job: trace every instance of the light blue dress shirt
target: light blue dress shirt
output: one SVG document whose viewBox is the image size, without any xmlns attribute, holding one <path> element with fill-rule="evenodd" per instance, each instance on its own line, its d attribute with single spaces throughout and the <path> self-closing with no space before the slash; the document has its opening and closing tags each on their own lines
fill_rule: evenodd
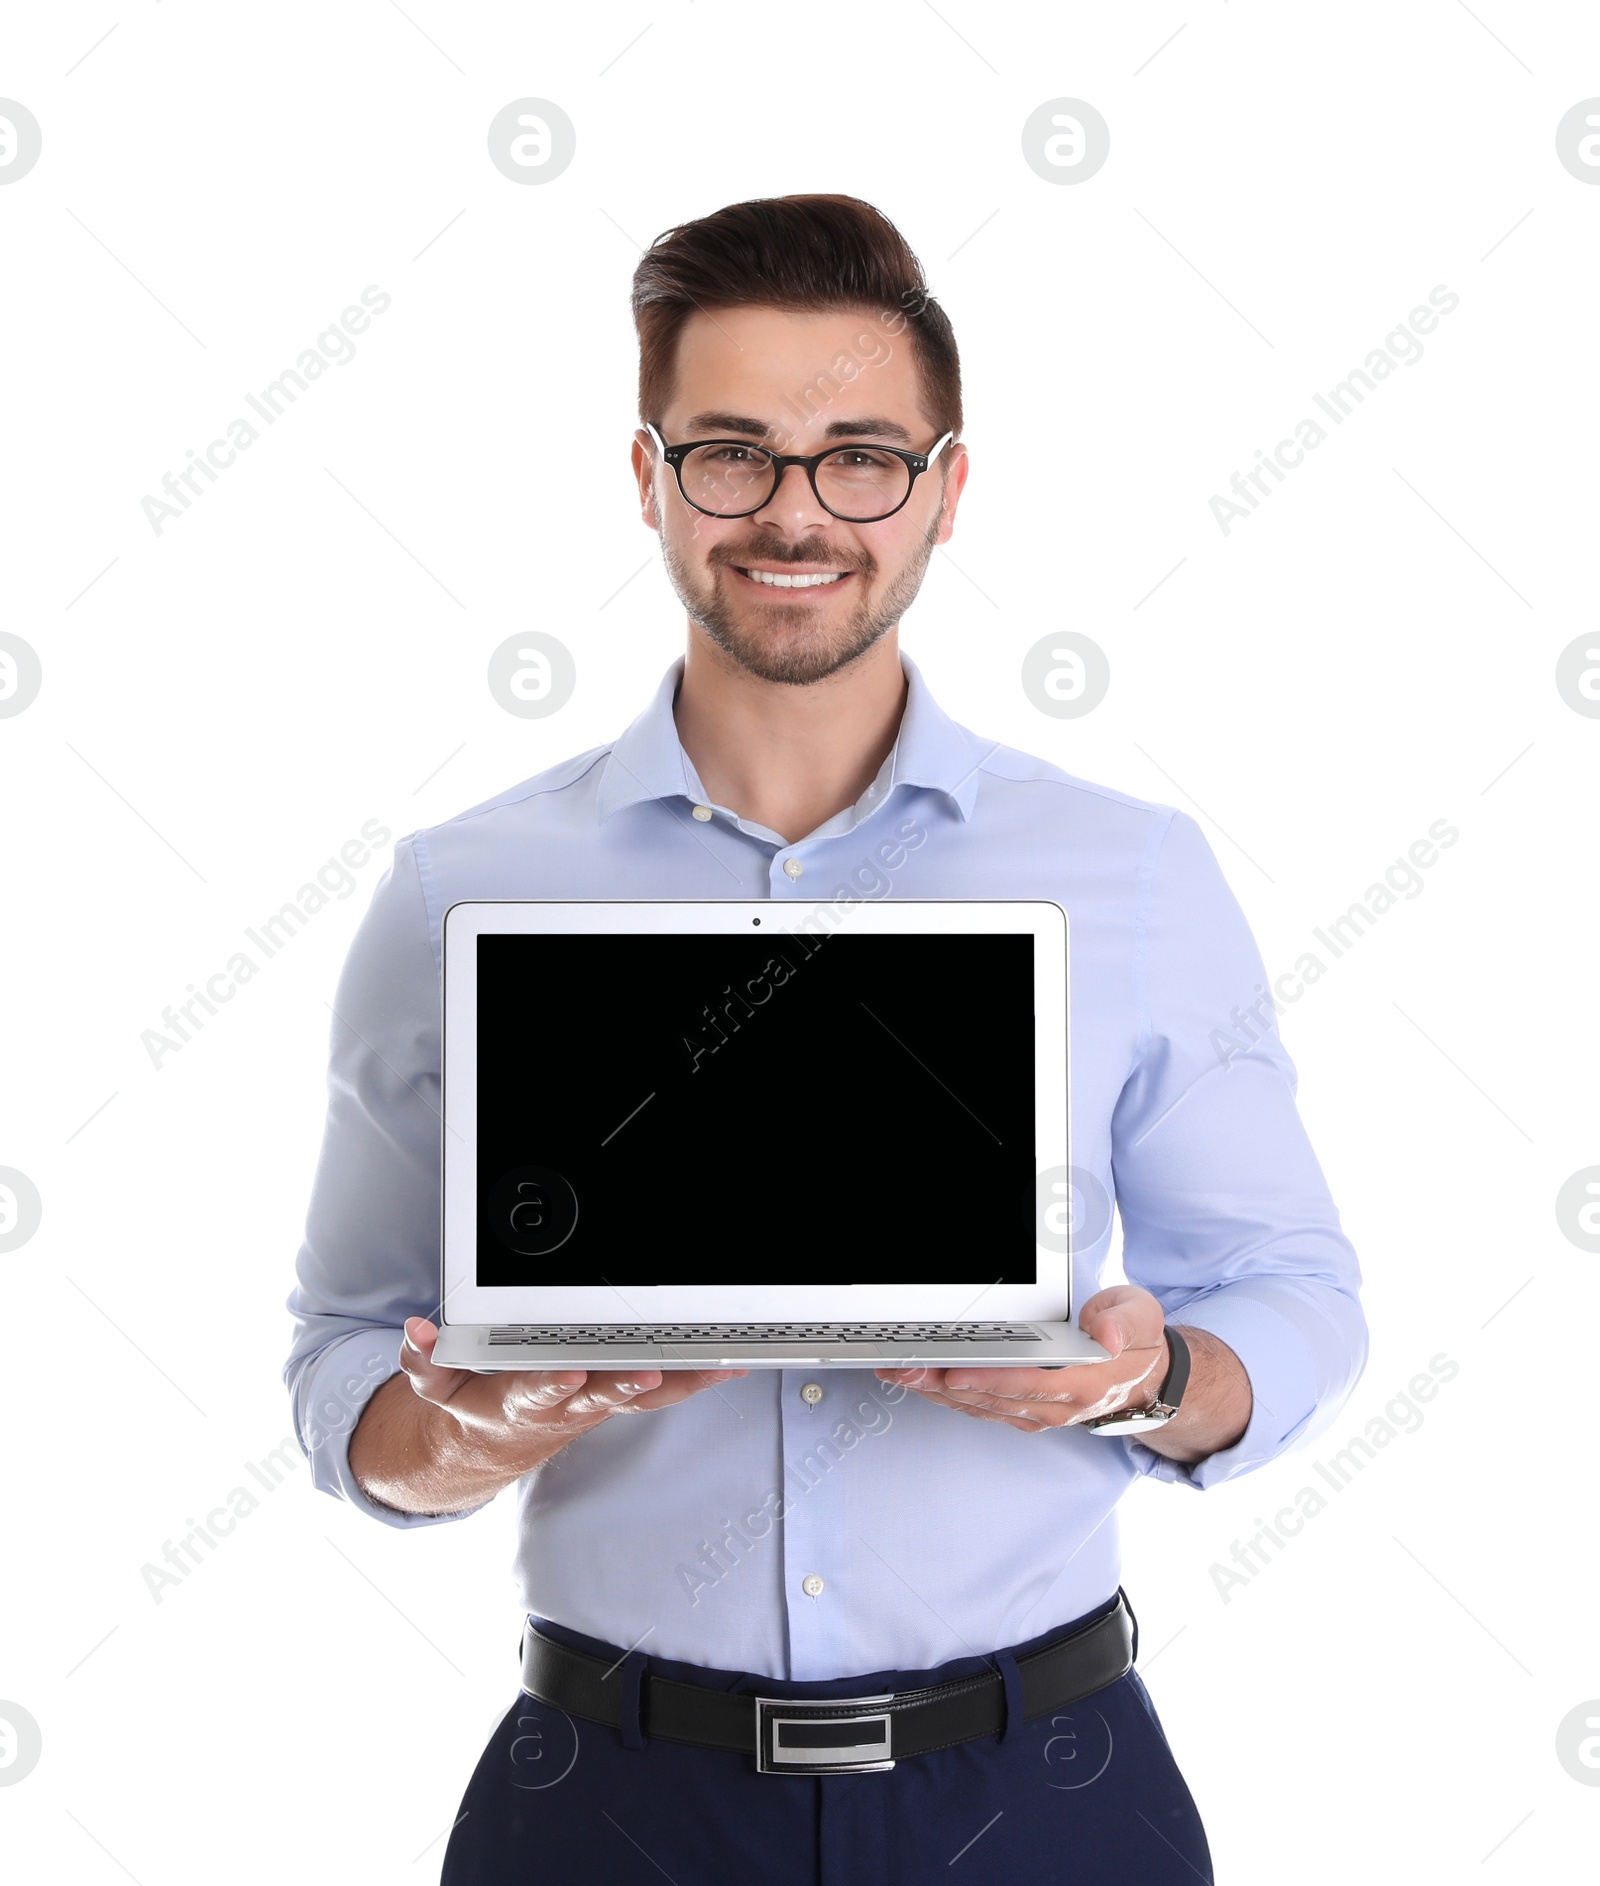
<svg viewBox="0 0 1600 1886">
<path fill-rule="evenodd" d="M 972 735 L 941 711 L 911 659 L 901 656 L 910 687 L 896 745 L 864 796 L 795 844 L 709 800 L 678 738 L 672 712 L 682 660 L 619 740 L 571 759 L 442 824 L 401 838 L 352 946 L 335 999 L 327 1124 L 290 1306 L 298 1325 L 285 1377 L 316 1483 L 392 1526 L 438 1524 L 368 1502 L 350 1474 L 347 1440 L 368 1394 L 395 1371 L 404 1317 L 436 1314 L 438 1283 L 441 921 L 461 898 L 1050 898 L 1070 913 L 1072 1156 L 1118 1203 L 1127 1278 L 1156 1293 L 1171 1320 L 1213 1332 L 1240 1356 L 1254 1388 L 1254 1412 L 1240 1442 L 1189 1470 L 1138 1444 L 1067 1428 L 1034 1435 L 933 1405 L 864 1371 L 816 1371 L 821 1400 L 805 1399 L 806 1371 L 754 1371 L 666 1411 L 612 1418 L 523 1480 L 517 1573 L 527 1609 L 624 1648 L 642 1640 L 659 1656 L 803 1681 L 936 1663 L 1032 1638 L 1101 1604 L 1121 1582 L 1114 1508 L 1136 1474 L 1205 1487 L 1260 1465 L 1328 1424 L 1361 1373 L 1367 1351 L 1358 1266 L 1296 1111 L 1294 1066 L 1270 1027 L 1247 1051 L 1217 1052 L 1214 1033 L 1243 1040 L 1233 1013 L 1258 1008 L 1266 976 L 1244 918 L 1199 827 L 1186 814 L 1075 779 L 1048 762 Z M 841 1144 L 871 1150 L 874 1095 L 832 1085 L 818 1069 L 818 1103 L 836 1112 Z M 1074 1255 L 1074 1302 L 1100 1288 L 1110 1226 Z M 913 1173 L 881 1175 L 904 1192 L 908 1231 L 938 1210 Z M 784 1209 L 783 1148 L 772 1150 L 773 1210 Z"/>
</svg>

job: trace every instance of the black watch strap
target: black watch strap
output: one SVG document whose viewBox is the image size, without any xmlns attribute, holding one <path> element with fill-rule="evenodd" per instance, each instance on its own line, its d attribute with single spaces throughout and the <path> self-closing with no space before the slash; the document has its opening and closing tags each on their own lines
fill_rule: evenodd
<svg viewBox="0 0 1600 1886">
<path fill-rule="evenodd" d="M 1171 1365 L 1156 1398 L 1160 1403 L 1175 1410 L 1179 1407 L 1189 1379 L 1191 1364 L 1191 1353 L 1186 1341 L 1176 1327 L 1167 1325 L 1165 1332 L 1171 1352 Z"/>
<path fill-rule="evenodd" d="M 1178 1411 L 1190 1376 L 1191 1354 L 1187 1343 L 1175 1326 L 1167 1325 L 1164 1331 L 1170 1354 L 1169 1368 L 1153 1402 L 1142 1408 L 1130 1408 L 1088 1421 L 1083 1424 L 1089 1432 L 1114 1436 L 1120 1433 L 1134 1434 L 1167 1423 Z"/>
</svg>

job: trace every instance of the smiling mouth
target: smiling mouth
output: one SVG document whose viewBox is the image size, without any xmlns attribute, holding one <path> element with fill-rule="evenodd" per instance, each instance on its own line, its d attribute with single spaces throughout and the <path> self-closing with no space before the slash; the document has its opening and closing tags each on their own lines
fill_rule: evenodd
<svg viewBox="0 0 1600 1886">
<path fill-rule="evenodd" d="M 821 590 L 837 586 L 852 575 L 850 571 L 812 571 L 774 572 L 729 565 L 739 577 L 759 586 L 791 592 Z"/>
</svg>

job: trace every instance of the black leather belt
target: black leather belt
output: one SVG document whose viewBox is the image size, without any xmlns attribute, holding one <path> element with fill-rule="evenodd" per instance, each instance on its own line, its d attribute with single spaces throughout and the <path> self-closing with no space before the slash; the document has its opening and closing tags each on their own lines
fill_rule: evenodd
<svg viewBox="0 0 1600 1886">
<path fill-rule="evenodd" d="M 811 1701 L 786 1700 L 705 1688 L 645 1674 L 640 1691 L 640 1724 L 647 1737 L 755 1756 L 760 1772 L 814 1775 L 889 1769 L 899 1760 L 1000 1732 L 1005 1713 L 1002 1677 L 992 1670 L 941 1684 L 895 1694 Z M 1111 1610 L 1048 1646 L 1017 1660 L 1024 1720 L 1069 1705 L 1117 1680 L 1132 1667 L 1137 1641 L 1136 1622 L 1121 1590 Z M 611 1664 L 545 1636 L 529 1623 L 522 1638 L 522 1691 L 573 1716 L 615 1728 L 621 1726 L 621 1660 Z"/>
</svg>

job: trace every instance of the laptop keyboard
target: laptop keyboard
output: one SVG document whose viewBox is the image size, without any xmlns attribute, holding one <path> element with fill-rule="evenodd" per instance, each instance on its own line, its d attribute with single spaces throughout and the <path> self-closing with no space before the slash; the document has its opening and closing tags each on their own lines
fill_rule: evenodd
<svg viewBox="0 0 1600 1886">
<path fill-rule="evenodd" d="M 889 1322 L 845 1324 L 678 1324 L 493 1326 L 488 1335 L 489 1346 L 546 1347 L 652 1343 L 726 1345 L 792 1344 L 797 1342 L 834 1344 L 900 1342 L 918 1344 L 934 1342 L 1037 1343 L 1044 1340 L 1036 1326 L 1024 1323 L 989 1322 L 919 1323 Z"/>
</svg>

